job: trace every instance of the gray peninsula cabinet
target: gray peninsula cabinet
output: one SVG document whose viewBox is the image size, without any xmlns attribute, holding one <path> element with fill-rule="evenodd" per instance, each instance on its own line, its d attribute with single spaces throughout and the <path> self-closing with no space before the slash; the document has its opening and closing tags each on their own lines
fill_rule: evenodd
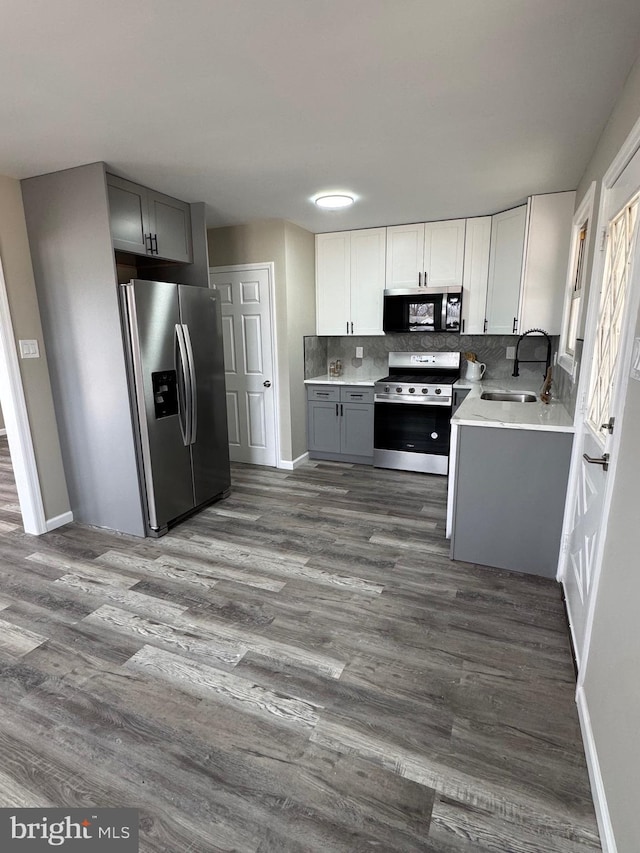
<svg viewBox="0 0 640 853">
<path fill-rule="evenodd" d="M 310 458 L 352 462 L 363 464 L 373 464 L 374 392 L 372 387 L 319 384 L 307 386 L 308 412 L 308 446 Z"/>
<path fill-rule="evenodd" d="M 79 522 L 140 536 L 145 536 L 144 510 L 136 450 L 137 435 L 133 425 L 120 308 L 120 285 L 132 279 L 157 280 L 208 288 L 208 261 L 204 203 L 186 204 L 111 175 L 105 163 L 95 163 L 27 179 L 21 183 L 29 240 L 68 488 L 74 517 Z M 137 209 L 138 226 L 134 216 L 127 226 L 124 211 Z M 173 234 L 165 243 L 166 225 Z"/>
<path fill-rule="evenodd" d="M 464 425 L 459 427 L 455 473 L 455 485 L 451 553 L 453 559 L 554 578 L 558 563 L 566 492 L 573 437 L 569 432 L 500 428 Z"/>
</svg>

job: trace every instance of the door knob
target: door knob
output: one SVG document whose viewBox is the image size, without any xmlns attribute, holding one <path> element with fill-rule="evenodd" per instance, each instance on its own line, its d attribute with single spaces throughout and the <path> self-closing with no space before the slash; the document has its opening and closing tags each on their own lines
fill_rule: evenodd
<svg viewBox="0 0 640 853">
<path fill-rule="evenodd" d="M 591 457 L 587 454 L 583 452 L 583 459 L 588 462 L 592 464 L 602 465 L 604 471 L 607 471 L 609 466 L 609 454 L 605 453 L 600 457 Z"/>
<path fill-rule="evenodd" d="M 271 383 L 269 380 L 265 380 L 263 383 L 263 385 L 266 389 L 267 388 L 271 387 Z"/>
</svg>

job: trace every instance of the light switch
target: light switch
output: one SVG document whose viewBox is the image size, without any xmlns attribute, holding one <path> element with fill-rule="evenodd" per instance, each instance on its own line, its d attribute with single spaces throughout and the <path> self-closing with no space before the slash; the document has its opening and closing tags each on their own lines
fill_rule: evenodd
<svg viewBox="0 0 640 853">
<path fill-rule="evenodd" d="M 37 340 L 19 340 L 20 356 L 22 359 L 33 358 L 39 358 L 39 348 Z"/>
</svg>

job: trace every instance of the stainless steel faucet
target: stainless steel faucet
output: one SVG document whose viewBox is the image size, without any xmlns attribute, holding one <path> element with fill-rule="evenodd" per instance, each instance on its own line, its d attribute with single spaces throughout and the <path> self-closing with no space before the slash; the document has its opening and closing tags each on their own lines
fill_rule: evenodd
<svg viewBox="0 0 640 853">
<path fill-rule="evenodd" d="M 512 375 L 515 377 L 519 376 L 519 367 L 520 363 L 542 363 L 542 359 L 519 359 L 519 350 L 521 342 L 526 336 L 534 334 L 546 337 L 547 346 L 545 372 L 542 377 L 546 378 L 551 362 L 551 352 L 552 346 L 550 337 L 548 333 L 541 329 L 531 329 L 520 335 L 517 343 L 514 362 L 514 367 Z"/>
</svg>

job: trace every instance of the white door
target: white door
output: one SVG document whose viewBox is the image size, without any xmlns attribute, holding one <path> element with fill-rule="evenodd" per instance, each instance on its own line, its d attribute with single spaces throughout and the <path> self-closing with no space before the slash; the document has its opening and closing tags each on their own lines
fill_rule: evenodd
<svg viewBox="0 0 640 853">
<path fill-rule="evenodd" d="M 268 268 L 249 268 L 231 270 L 210 270 L 210 284 L 220 292 L 222 316 L 230 460 L 276 467 L 275 396 L 272 347 L 272 323 L 270 299 L 270 277 Z"/>
<path fill-rule="evenodd" d="M 622 358 L 630 315 L 628 311 L 633 264 L 637 243 L 639 172 L 633 196 L 628 185 L 629 173 L 625 171 L 621 177 L 627 188 L 617 182 L 605 195 L 603 208 L 606 231 L 605 259 L 599 287 L 593 278 L 585 350 L 589 347 L 591 363 L 585 401 L 578 414 L 569 495 L 567 545 L 561 569 L 575 651 L 579 667 L 583 661 L 588 641 L 588 621 L 606 525 L 608 501 L 618 448 L 618 434 L 614 424 L 621 414 Z"/>
</svg>

